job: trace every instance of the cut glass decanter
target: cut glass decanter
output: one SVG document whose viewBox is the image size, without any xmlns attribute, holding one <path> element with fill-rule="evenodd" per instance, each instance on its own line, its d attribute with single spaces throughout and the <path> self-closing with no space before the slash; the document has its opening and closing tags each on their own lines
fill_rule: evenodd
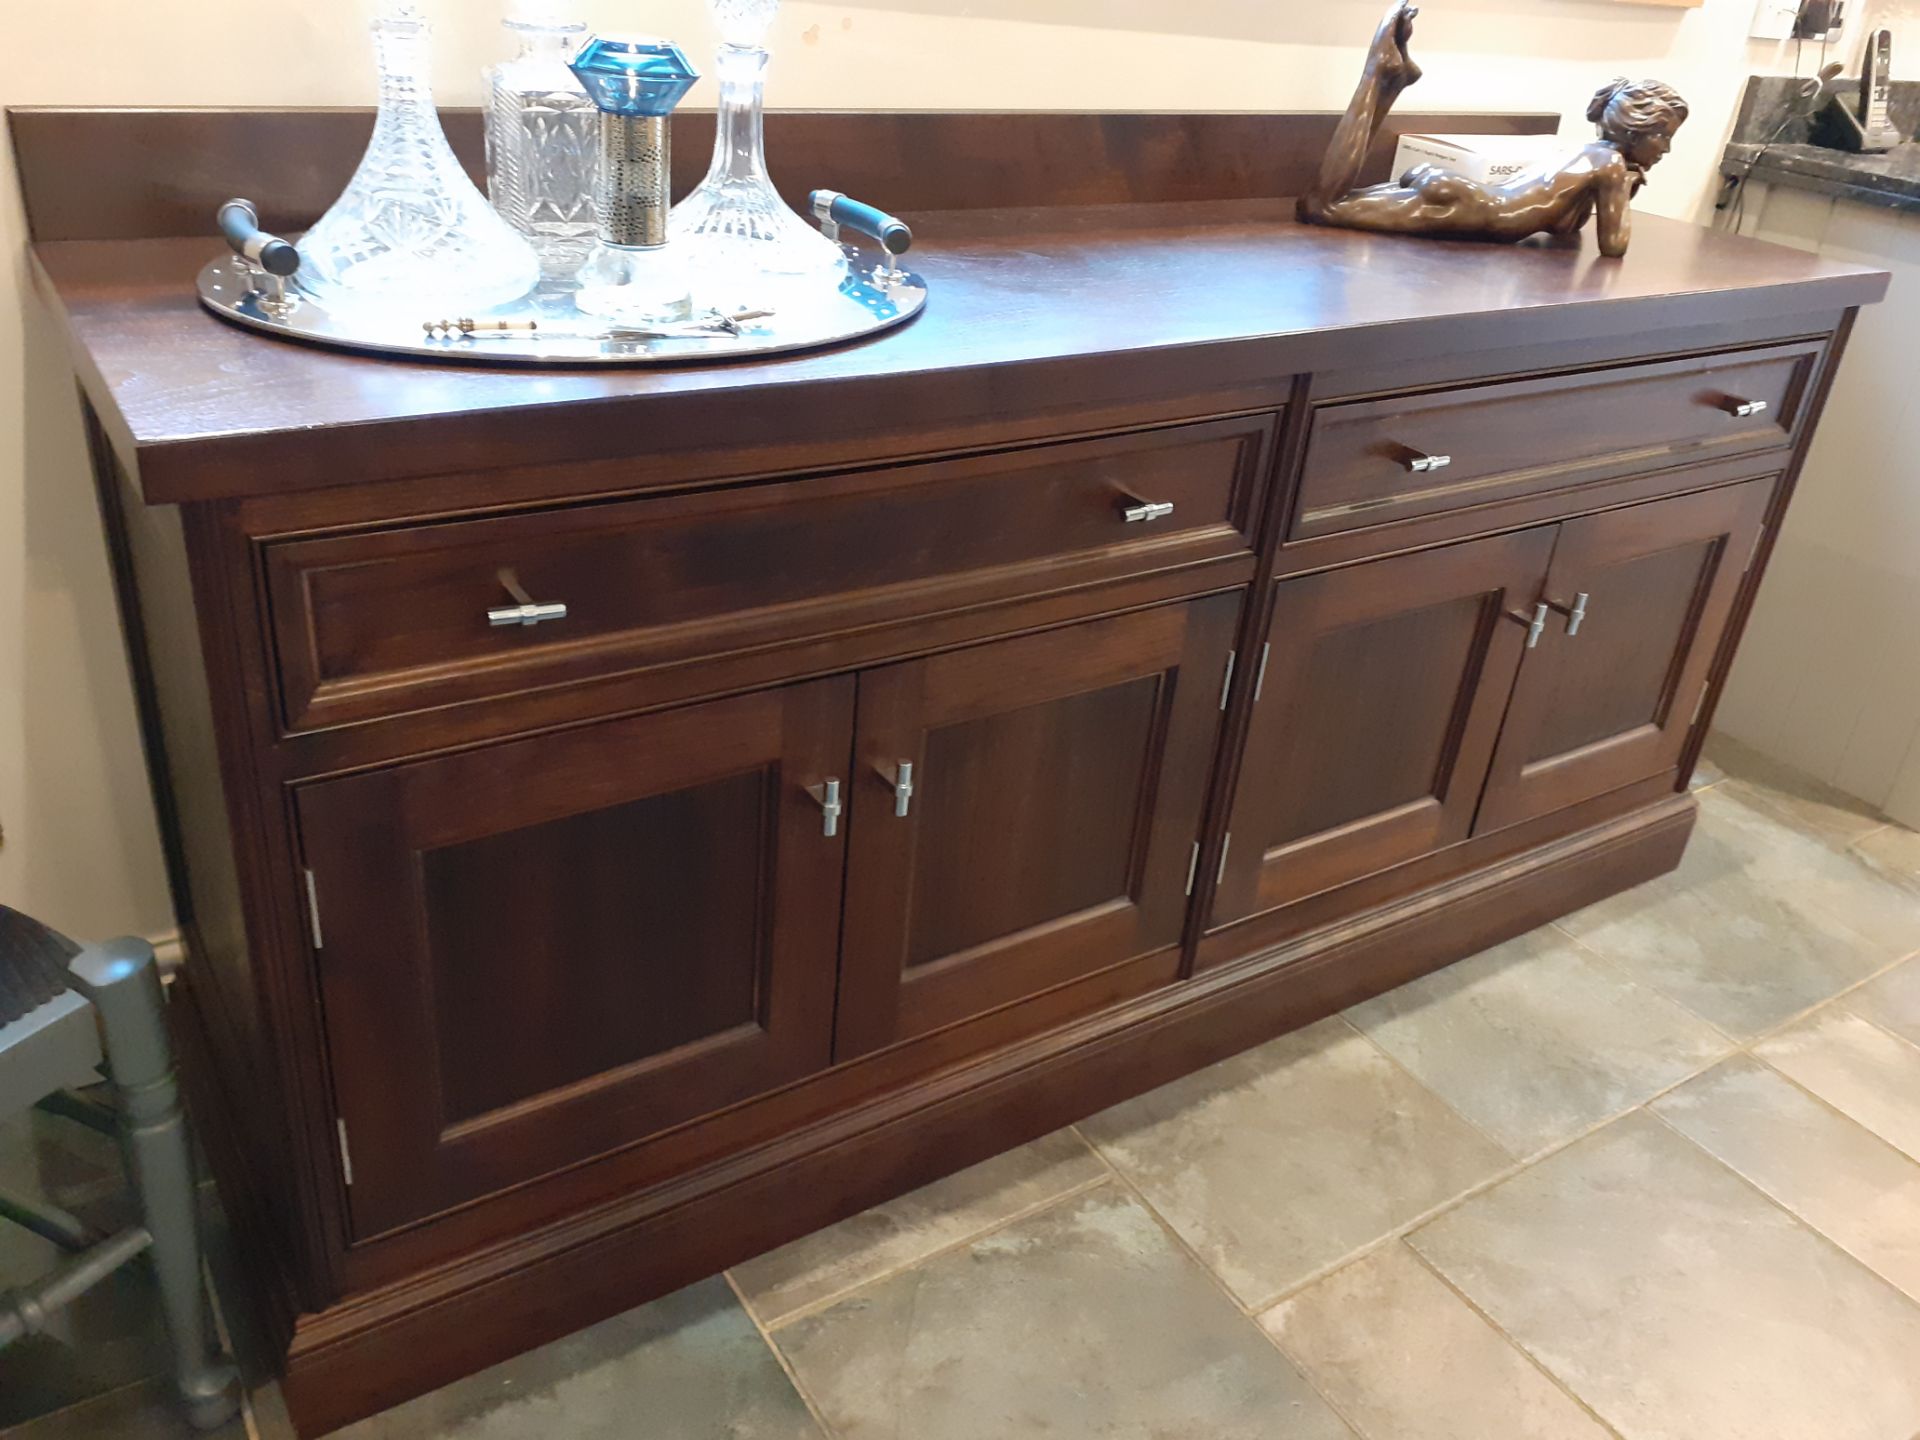
<svg viewBox="0 0 1920 1440">
<path fill-rule="evenodd" d="M 779 0 L 709 0 L 722 40 L 716 67 L 720 87 L 714 155 L 706 178 L 671 214 L 671 234 L 683 246 L 700 292 L 731 303 L 778 305 L 812 292 L 832 292 L 845 271 L 844 252 L 801 218 L 781 198 L 769 177 L 764 144 L 764 80 L 770 56 L 764 41 L 779 8 Z"/>
<path fill-rule="evenodd" d="M 586 37 L 586 24 L 569 18 L 560 0 L 510 0 L 504 26 L 518 44 L 518 54 L 487 71 L 486 134 L 490 199 L 501 216 L 532 243 L 540 257 L 543 280 L 562 287 L 571 282 L 595 241 L 594 187 L 598 169 L 598 110 L 568 67 Z"/>
<path fill-rule="evenodd" d="M 372 27 L 381 93 L 372 141 L 346 190 L 300 243 L 299 286 L 331 306 L 418 301 L 424 315 L 441 308 L 472 311 L 509 303 L 527 294 L 539 280 L 540 263 L 531 245 L 494 211 L 455 158 L 442 128 L 429 83 L 430 28 L 420 6 L 410 0 L 381 0 Z"/>
</svg>

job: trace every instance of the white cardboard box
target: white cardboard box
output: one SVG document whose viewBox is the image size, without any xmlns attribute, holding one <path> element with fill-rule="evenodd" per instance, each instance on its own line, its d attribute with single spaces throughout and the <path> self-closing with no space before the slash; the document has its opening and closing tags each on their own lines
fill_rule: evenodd
<svg viewBox="0 0 1920 1440">
<path fill-rule="evenodd" d="M 1549 163 L 1576 147 L 1554 135 L 1515 136 L 1507 135 L 1407 134 L 1399 138 L 1392 175 L 1396 181 L 1418 164 L 1430 164 L 1472 180 L 1490 184 L 1502 183 L 1525 171 Z"/>
</svg>

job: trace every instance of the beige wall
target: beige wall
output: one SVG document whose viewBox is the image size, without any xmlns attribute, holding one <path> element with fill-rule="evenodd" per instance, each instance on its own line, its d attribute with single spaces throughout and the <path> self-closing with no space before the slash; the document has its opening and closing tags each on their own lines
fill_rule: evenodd
<svg viewBox="0 0 1920 1440">
<path fill-rule="evenodd" d="M 1894 279 L 1886 302 L 1862 312 L 1720 708 L 1717 723 L 1739 739 L 1853 794 L 1910 826 L 1920 827 L 1920 551 L 1920 414 L 1913 405 L 1913 339 L 1920 326 L 1920 219 L 1907 214 L 1782 188 L 1749 199 L 1747 231 L 1767 239 L 1890 270 Z"/>
<path fill-rule="evenodd" d="M 79 933 L 162 932 L 171 924 L 97 524 L 84 471 L 72 392 L 58 350 L 24 288 L 23 231 L 8 158 L 0 158 L 0 730 L 0 897 Z M 783 106 L 1340 109 L 1381 4 L 1373 0 L 905 0 L 788 4 L 779 22 L 771 102 Z M 1643 202 L 1647 209 L 1685 216 L 1699 211 L 1745 74 L 1779 59 L 1776 49 L 1743 40 L 1754 0 L 1711 0 L 1691 11 L 1597 0 L 1435 0 L 1421 20 L 1418 50 L 1429 76 L 1410 103 L 1437 109 L 1551 109 L 1579 115 L 1591 90 L 1618 72 L 1668 79 L 1691 97 L 1697 116 Z M 320 104 L 365 102 L 371 92 L 356 0 L 246 6 L 206 0 L 68 0 L 58 5 L 10 4 L 0 35 L 0 104 Z M 439 0 L 441 99 L 468 102 L 497 46 L 494 0 Z M 673 34 L 699 54 L 712 43 L 701 0 L 585 0 L 590 21 Z"/>
</svg>

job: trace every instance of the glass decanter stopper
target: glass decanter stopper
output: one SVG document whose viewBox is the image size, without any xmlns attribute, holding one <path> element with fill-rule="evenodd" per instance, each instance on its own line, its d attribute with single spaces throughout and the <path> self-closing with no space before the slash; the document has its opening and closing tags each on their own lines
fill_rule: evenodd
<svg viewBox="0 0 1920 1440">
<path fill-rule="evenodd" d="M 596 36 L 587 42 L 571 66 L 599 110 L 599 172 L 596 190 L 597 244 L 579 272 L 574 304 L 583 312 L 634 323 L 685 320 L 693 313 L 689 280 L 668 240 L 671 172 L 669 116 L 698 78 L 683 52 L 670 42 L 646 37 Z"/>
<path fill-rule="evenodd" d="M 540 257 L 543 281 L 569 285 L 595 243 L 594 186 L 598 169 L 598 110 L 567 66 L 586 35 L 585 23 L 567 18 L 561 0 L 509 0 L 504 26 L 519 47 L 516 56 L 487 70 L 486 142 L 490 200 L 503 218 L 530 241 Z"/>
<path fill-rule="evenodd" d="M 300 242 L 300 286 L 328 304 L 417 302 L 423 315 L 445 308 L 484 309 L 520 299 L 538 283 L 540 263 L 530 244 L 499 217 L 466 174 L 448 144 L 432 96 L 429 78 L 429 26 L 419 5 L 408 0 L 381 0 L 372 27 L 379 78 L 379 106 L 371 142 L 345 192 Z"/>
<path fill-rule="evenodd" d="M 765 154 L 764 131 L 765 74 L 771 57 L 763 42 L 779 8 L 779 0 L 709 0 L 722 40 L 716 67 L 720 86 L 713 158 L 706 178 L 671 214 L 671 232 L 676 242 L 686 245 L 699 287 L 721 300 L 755 304 L 778 304 L 783 289 L 832 293 L 845 268 L 844 253 L 786 205 L 770 180 Z"/>
</svg>

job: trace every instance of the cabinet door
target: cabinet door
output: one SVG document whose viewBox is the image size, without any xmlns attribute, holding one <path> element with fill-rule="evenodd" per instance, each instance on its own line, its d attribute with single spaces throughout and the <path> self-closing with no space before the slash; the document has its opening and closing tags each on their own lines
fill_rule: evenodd
<svg viewBox="0 0 1920 1440">
<path fill-rule="evenodd" d="M 1773 482 L 1765 480 L 1610 512 L 1563 524 L 1544 598 L 1560 607 L 1520 674 L 1477 824 L 1480 832 L 1511 825 L 1658 774 L 1676 765 L 1761 529 Z"/>
<path fill-rule="evenodd" d="M 1212 912 L 1213 924 L 1231 923 L 1391 867 L 1468 837 L 1526 637 L 1525 614 L 1535 602 L 1554 544 L 1553 526 L 1335 570 L 1278 583 L 1264 666 L 1229 822 L 1230 838 Z"/>
<path fill-rule="evenodd" d="M 825 1066 L 829 1059 L 844 841 L 829 837 L 810 786 L 847 774 L 854 682 L 838 679 L 554 734 L 313 785 L 298 800 L 315 901 L 317 955 L 355 1233 L 363 1238 L 622 1146 Z"/>
<path fill-rule="evenodd" d="M 1181 942 L 1190 872 L 1220 720 L 1223 684 L 1241 597 L 1229 595 L 1102 620 L 869 672 L 860 677 L 846 930 L 835 1054 L 844 1059 L 974 1016 Z M 905 766 L 911 766 L 911 796 L 898 783 Z"/>
</svg>

